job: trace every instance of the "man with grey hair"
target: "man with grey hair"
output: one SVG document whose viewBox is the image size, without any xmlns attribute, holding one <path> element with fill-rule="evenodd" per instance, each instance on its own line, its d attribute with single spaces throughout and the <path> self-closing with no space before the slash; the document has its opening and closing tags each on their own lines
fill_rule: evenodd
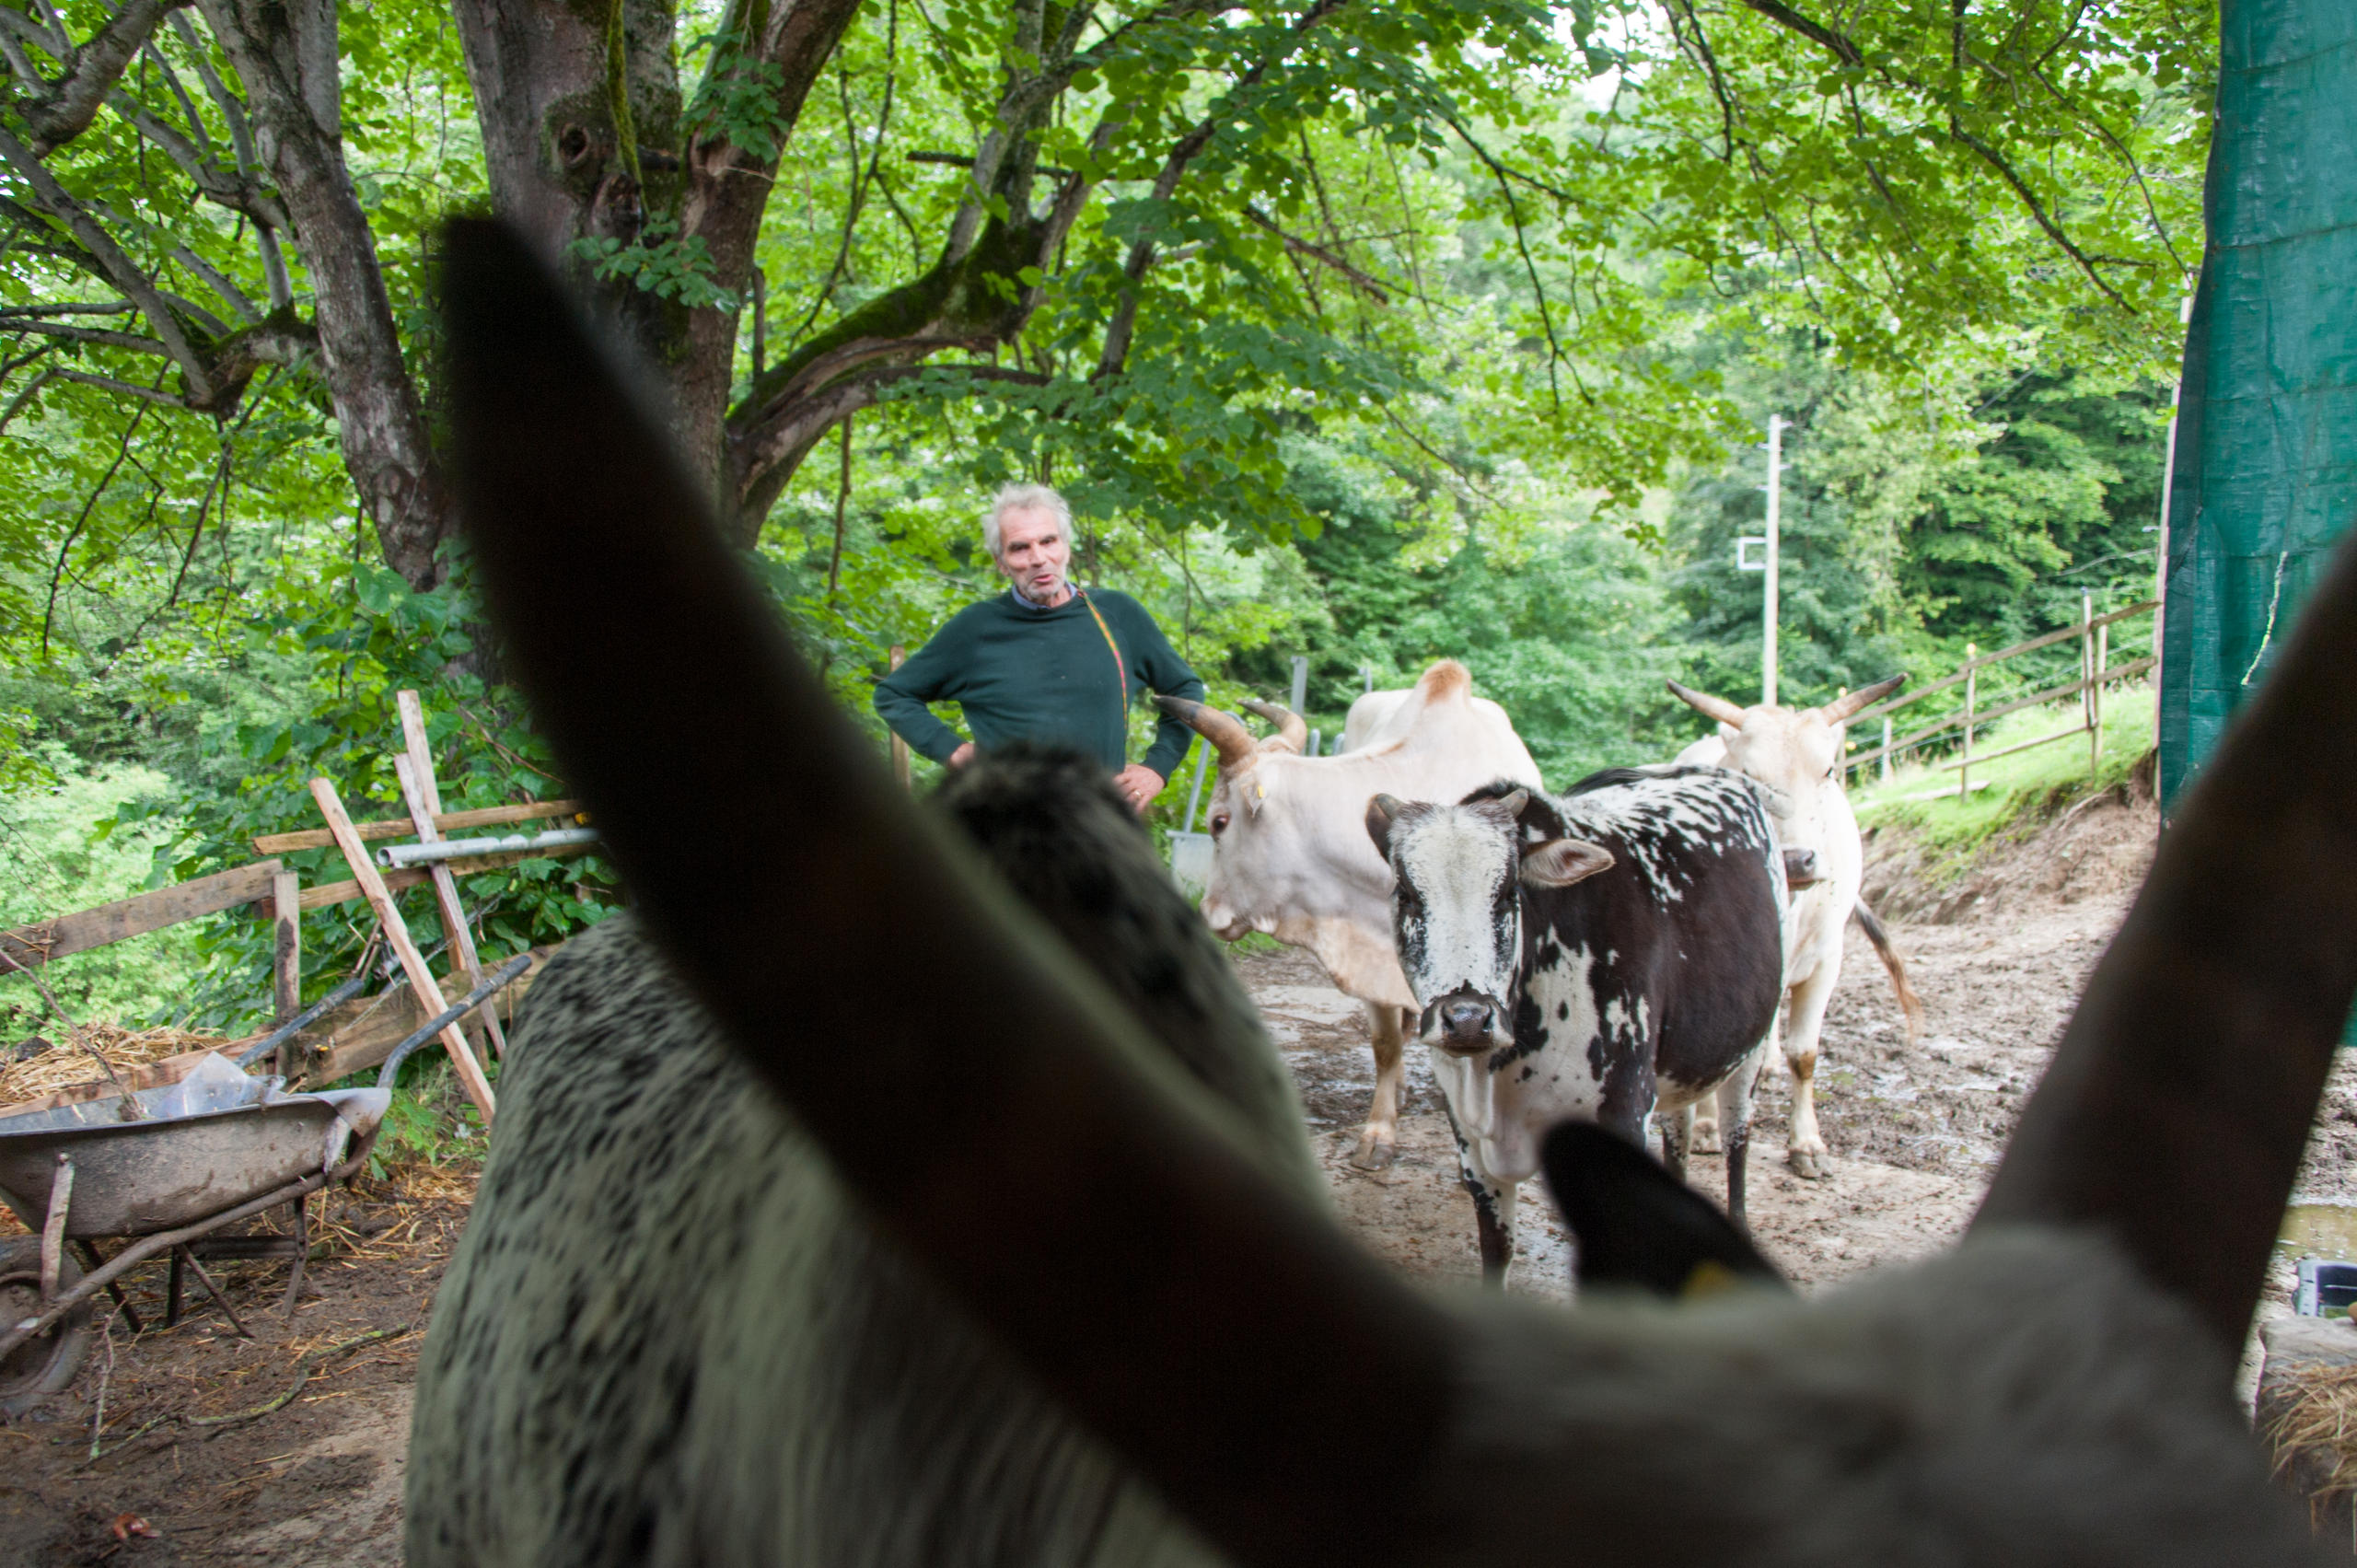
<svg viewBox="0 0 2357 1568">
<path fill-rule="evenodd" d="M 1165 716 L 1142 761 L 1127 762 L 1128 716 L 1133 698 L 1148 691 L 1201 700 L 1205 688 L 1137 601 L 1112 589 L 1083 589 L 1069 579 L 1071 513 L 1062 496 L 1042 484 L 1004 486 L 983 521 L 984 542 L 1010 590 L 961 610 L 902 667 L 878 682 L 874 700 L 877 714 L 917 751 L 946 766 L 962 766 L 976 751 L 1022 740 L 1062 743 L 1098 758 L 1133 809 L 1143 812 L 1182 761 L 1194 735 L 1185 723 Z M 968 740 L 931 713 L 929 703 L 958 702 L 973 738 Z"/>
</svg>

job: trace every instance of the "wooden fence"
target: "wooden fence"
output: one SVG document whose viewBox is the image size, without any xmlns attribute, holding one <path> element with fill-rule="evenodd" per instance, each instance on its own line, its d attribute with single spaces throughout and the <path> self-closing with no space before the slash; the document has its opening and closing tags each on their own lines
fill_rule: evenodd
<svg viewBox="0 0 2357 1568">
<path fill-rule="evenodd" d="M 2083 595 L 2081 621 L 1983 656 L 1968 644 L 1967 659 L 1952 675 L 1862 711 L 1850 721 L 1852 733 L 1879 717 L 1882 721 L 1882 743 L 1847 756 L 1844 766 L 1850 772 L 1879 762 L 1882 777 L 1888 778 L 1894 758 L 1961 732 L 1956 756 L 1933 770 L 1958 773 L 1957 785 L 1919 798 L 1969 793 L 1973 767 L 2014 753 L 2084 735 L 2088 737 L 2090 771 L 2101 757 L 2103 688 L 2148 673 L 2158 661 L 2150 656 L 2117 666 L 2108 663 L 2109 628 L 2115 624 L 2154 611 L 2160 601 L 2147 600 L 2099 616 L 2093 613 L 2091 595 Z M 2081 644 L 2078 678 L 1983 709 L 1979 704 L 1980 673 L 1990 667 L 2074 638 Z M 1975 732 L 2002 717 L 2075 695 L 2081 700 L 2078 722 L 2049 734 L 1990 751 L 1974 750 Z M 1961 684 L 1965 688 L 1963 708 L 1909 734 L 1893 738 L 1891 714 Z"/>
</svg>

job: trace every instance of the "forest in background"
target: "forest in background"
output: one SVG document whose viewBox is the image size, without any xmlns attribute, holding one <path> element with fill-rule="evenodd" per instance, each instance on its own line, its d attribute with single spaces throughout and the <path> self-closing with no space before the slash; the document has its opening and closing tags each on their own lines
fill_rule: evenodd
<svg viewBox="0 0 2357 1568">
<path fill-rule="evenodd" d="M 1292 656 L 1310 657 L 1309 718 L 1330 735 L 1365 678 L 1402 684 L 1435 656 L 1463 658 L 1559 787 L 1596 765 L 1665 758 L 1703 727 L 1662 690 L 1667 677 L 1747 702 L 1758 693 L 1759 577 L 1734 570 L 1736 536 L 1759 530 L 1767 416 L 1784 415 L 1782 695 L 1805 703 L 1898 670 L 1934 679 L 1963 656 L 2149 596 L 2179 303 L 2199 263 L 2214 16 L 2161 0 L 1797 9 L 1778 0 L 1088 5 L 946 0 L 575 4 L 603 45 L 593 90 L 556 93 L 541 142 L 479 105 L 470 9 L 393 0 L 280 7 L 32 1 L 0 12 L 11 90 L 0 143 L 0 925 L 247 860 L 252 834 L 315 825 L 303 781 L 324 772 L 361 816 L 392 809 L 393 691 L 424 691 L 450 809 L 560 789 L 482 633 L 459 540 L 437 507 L 433 235 L 448 212 L 527 206 L 535 169 L 565 173 L 551 248 L 639 362 L 738 543 L 855 717 L 887 656 L 998 585 L 978 540 L 981 509 L 1006 479 L 1055 482 L 1078 511 L 1078 576 L 1137 594 L 1225 701 L 1283 693 Z M 238 1025 L 267 1010 L 263 932 L 229 920 L 59 964 L 60 999 L 102 1016 Z M 619 901 L 601 861 L 535 862 L 470 886 L 489 952 L 561 938 Z M 316 991 L 359 950 L 356 904 L 306 917 Z M 0 1039 L 31 1030 L 40 1004 L 0 979 Z M 2070 647 L 1998 679 L 2045 684 Z M 343 876 L 311 851 L 290 858 L 308 881 Z M 1185 808 L 1183 774 L 1155 808 L 1166 827 Z"/>
</svg>

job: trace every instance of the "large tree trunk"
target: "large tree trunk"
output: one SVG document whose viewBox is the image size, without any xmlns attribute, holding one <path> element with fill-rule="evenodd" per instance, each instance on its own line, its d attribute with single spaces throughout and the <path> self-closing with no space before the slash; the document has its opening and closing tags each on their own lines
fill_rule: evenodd
<svg viewBox="0 0 2357 1568">
<path fill-rule="evenodd" d="M 600 282 L 575 247 L 582 240 L 641 243 L 653 215 L 677 215 L 676 243 L 701 241 L 713 263 L 712 284 L 740 299 L 751 276 L 753 250 L 776 161 L 737 145 L 720 126 L 691 122 L 675 59 L 672 9 L 666 0 L 458 0 L 457 16 L 480 110 L 493 203 L 616 324 L 670 401 L 666 412 L 679 448 L 722 495 L 722 436 L 735 369 L 739 310 L 733 305 L 691 307 L 621 283 Z M 859 0 L 735 0 L 723 21 L 714 71 L 772 66 L 782 88 L 770 101 L 773 126 L 789 126 L 857 9 Z"/>
<path fill-rule="evenodd" d="M 342 149 L 334 0 L 199 0 L 245 90 L 258 154 L 278 187 L 315 290 L 318 337 L 344 460 L 389 564 L 417 588 L 434 586 L 444 569 L 437 550 L 453 529 L 451 505 L 432 446 L 420 398 L 404 359 L 371 229 L 354 188 Z"/>
</svg>

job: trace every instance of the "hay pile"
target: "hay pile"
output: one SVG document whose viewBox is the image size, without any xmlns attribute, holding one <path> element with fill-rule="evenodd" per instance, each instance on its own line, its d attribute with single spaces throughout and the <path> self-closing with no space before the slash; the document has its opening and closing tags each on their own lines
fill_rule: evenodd
<svg viewBox="0 0 2357 1568">
<path fill-rule="evenodd" d="M 2313 1515 L 2319 1515 L 2337 1499 L 2357 1493 L 2357 1365 L 2293 1367 L 2266 1401 L 2276 1408 L 2264 1424 L 2264 1436 L 2274 1456 L 2278 1473 L 2308 1497 Z"/>
<path fill-rule="evenodd" d="M 134 1031 L 109 1024 L 87 1024 L 70 1031 L 56 1029 L 50 1048 L 23 1060 L 0 1055 L 0 1107 L 43 1097 L 59 1090 L 106 1080 L 92 1054 L 94 1049 L 118 1074 L 171 1056 L 204 1050 L 220 1050 L 236 1042 L 227 1039 L 166 1027 Z"/>
</svg>

